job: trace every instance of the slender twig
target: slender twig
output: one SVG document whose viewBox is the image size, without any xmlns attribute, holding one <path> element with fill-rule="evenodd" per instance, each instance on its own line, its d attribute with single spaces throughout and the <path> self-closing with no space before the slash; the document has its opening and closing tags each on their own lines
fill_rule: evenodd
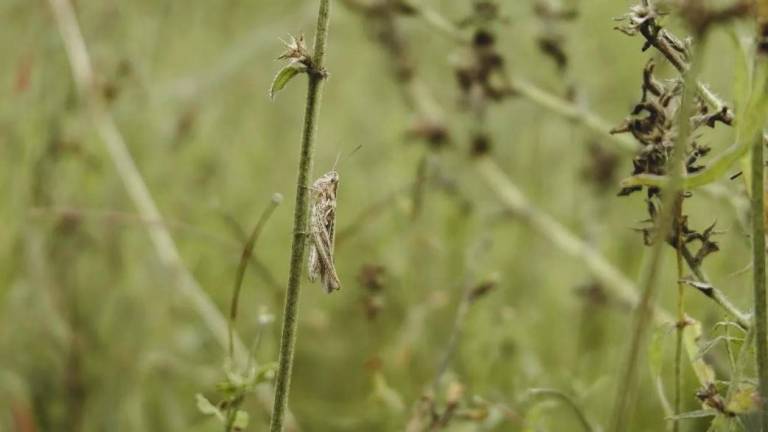
<svg viewBox="0 0 768 432">
<path fill-rule="evenodd" d="M 313 161 L 315 136 L 317 125 L 317 119 L 321 102 L 322 89 L 326 74 L 324 68 L 325 53 L 330 13 L 330 0 L 320 0 L 311 70 L 308 71 L 308 86 L 296 190 L 296 199 L 294 213 L 293 240 L 290 262 L 289 279 L 285 302 L 278 368 L 276 379 L 274 404 L 270 428 L 270 432 L 282 432 L 284 416 L 287 408 L 297 330 L 300 287 L 306 243 L 306 235 L 309 212 L 309 185 Z"/>
<path fill-rule="evenodd" d="M 751 325 L 751 318 L 749 314 L 742 311 L 731 301 L 723 291 L 711 284 L 708 278 L 701 268 L 700 264 L 685 244 L 681 244 L 681 249 L 682 255 L 692 273 L 698 282 L 697 284 L 689 280 L 684 281 L 712 300 L 726 311 L 736 322 L 741 328 L 748 329 Z"/>
<path fill-rule="evenodd" d="M 752 174 L 752 204 L 753 280 L 756 334 L 757 335 L 756 350 L 759 383 L 761 399 L 764 403 L 761 407 L 761 430 L 765 430 L 768 425 L 768 385 L 768 315 L 766 311 L 766 266 L 764 200 L 764 166 L 762 137 L 758 137 L 752 148 L 751 164 Z"/>
<path fill-rule="evenodd" d="M 760 397 L 762 401 L 760 420 L 761 430 L 765 431 L 768 427 L 768 315 L 766 301 L 766 271 L 764 185 L 764 147 L 762 137 L 758 131 L 757 137 L 753 137 L 751 164 L 752 185 L 751 190 L 752 210 L 751 214 L 753 227 L 752 234 L 752 244 L 753 256 L 752 260 L 756 337 L 756 350 Z M 759 60 L 762 63 L 768 63 L 768 53 L 764 53 Z M 755 91 L 766 90 L 766 86 L 755 86 Z M 758 98 L 765 98 L 764 94 L 759 94 Z"/>
<path fill-rule="evenodd" d="M 673 422 L 673 432 L 678 432 L 680 429 L 680 422 L 677 416 L 681 413 L 682 399 L 682 369 L 683 339 L 684 329 L 686 325 L 686 321 L 684 304 L 685 290 L 685 284 L 683 281 L 684 262 L 681 246 L 683 242 L 682 232 L 683 222 L 683 210 L 684 198 L 683 194 L 678 192 L 676 198 L 674 214 L 675 224 L 677 228 L 675 234 L 676 252 L 677 284 L 677 314 L 676 333 L 675 352 L 674 377 Z"/>
<path fill-rule="evenodd" d="M 556 399 L 562 401 L 572 409 L 584 431 L 589 432 L 593 432 L 597 430 L 588 419 L 584 411 L 572 397 L 565 393 L 557 389 L 537 388 L 527 390 L 527 395 L 529 398 L 546 399 Z"/>
<path fill-rule="evenodd" d="M 275 193 L 272 198 L 269 205 L 265 208 L 245 244 L 242 253 L 240 262 L 237 270 L 230 307 L 229 320 L 229 345 L 228 349 L 230 360 L 234 362 L 234 345 L 233 341 L 234 327 L 237 316 L 241 288 L 247 266 L 251 258 L 255 244 L 266 223 L 283 198 L 281 194 Z"/>
</svg>

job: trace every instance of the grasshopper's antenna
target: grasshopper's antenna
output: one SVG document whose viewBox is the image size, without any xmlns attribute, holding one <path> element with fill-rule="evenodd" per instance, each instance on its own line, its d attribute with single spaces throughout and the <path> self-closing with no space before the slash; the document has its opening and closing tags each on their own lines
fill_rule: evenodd
<svg viewBox="0 0 768 432">
<path fill-rule="evenodd" d="M 347 160 L 359 150 L 361 149 L 363 145 L 359 144 L 356 148 L 349 153 L 343 160 L 340 160 L 341 156 L 341 152 L 338 154 L 334 164 L 332 170 L 336 170 L 336 169 L 340 162 L 344 162 Z"/>
</svg>

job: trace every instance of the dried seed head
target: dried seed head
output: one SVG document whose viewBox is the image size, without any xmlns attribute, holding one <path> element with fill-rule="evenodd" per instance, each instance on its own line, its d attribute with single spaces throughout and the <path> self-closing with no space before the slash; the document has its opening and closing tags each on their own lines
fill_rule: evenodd
<svg viewBox="0 0 768 432">
<path fill-rule="evenodd" d="M 660 29 L 654 21 L 663 15 L 655 6 L 654 4 L 649 2 L 648 4 L 640 4 L 631 6 L 629 12 L 622 16 L 614 19 L 623 22 L 623 24 L 614 28 L 628 35 L 632 36 L 643 31 L 648 25 L 653 29 Z"/>
<path fill-rule="evenodd" d="M 288 49 L 276 59 L 280 60 L 289 60 L 291 64 L 301 64 L 307 67 L 311 66 L 311 57 L 305 43 L 304 35 L 302 34 L 297 38 L 290 34 L 290 41 L 288 42 L 281 40 Z"/>
<path fill-rule="evenodd" d="M 678 133 L 678 123 L 677 119 L 683 92 L 683 81 L 679 79 L 660 81 L 654 77 L 655 64 L 651 60 L 644 68 L 641 101 L 635 106 L 630 115 L 618 126 L 611 130 L 611 134 L 630 133 L 643 147 L 633 160 L 633 175 L 644 174 L 665 175 L 668 161 L 674 148 Z M 697 110 L 689 120 L 691 125 L 692 133 L 686 145 L 685 167 L 687 173 L 694 173 L 704 168 L 700 163 L 701 159 L 709 153 L 709 147 L 698 142 L 699 136 L 694 132 L 702 126 L 714 125 L 714 119 L 719 113 L 710 114 L 705 103 L 698 96 L 695 101 Z M 642 189 L 641 187 L 626 187 L 618 193 L 623 196 Z M 655 195 L 659 190 L 651 187 L 649 196 Z"/>
</svg>

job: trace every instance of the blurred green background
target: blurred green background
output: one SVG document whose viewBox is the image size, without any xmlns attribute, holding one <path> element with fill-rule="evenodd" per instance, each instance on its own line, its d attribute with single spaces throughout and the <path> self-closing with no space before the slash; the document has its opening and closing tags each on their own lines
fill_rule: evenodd
<svg viewBox="0 0 768 432">
<path fill-rule="evenodd" d="M 471 306 L 445 379 L 464 386 L 463 409 L 484 406 L 491 414 L 482 421 L 456 420 L 448 431 L 578 430 L 569 408 L 549 403 L 525 410 L 523 401 L 528 388 L 552 387 L 573 395 L 591 419 L 604 422 L 610 412 L 630 332 L 629 311 L 582 294 L 594 281 L 581 262 L 574 261 L 509 214 L 471 168 L 467 150 L 472 118 L 460 108 L 451 62 L 460 50 L 417 18 L 399 19 L 414 55 L 418 74 L 445 110 L 454 136 L 452 147 L 436 152 L 405 135 L 411 120 L 386 56 L 359 15 L 334 1 L 326 65 L 330 73 L 320 114 L 313 179 L 331 168 L 338 155 L 363 147 L 339 166 L 338 228 L 358 227 L 337 245 L 336 262 L 345 289 L 327 296 L 318 285 L 304 283 L 290 407 L 304 431 L 402 431 L 422 395 L 430 389 L 449 341 L 463 290 L 497 276 L 497 287 Z M 215 384 L 222 379 L 225 352 L 178 286 L 178 277 L 159 260 L 146 228 L 163 222 L 143 219 L 136 211 L 75 88 L 63 44 L 48 4 L 41 0 L 1 0 L 0 9 L 0 165 L 0 431 L 214 431 L 222 426 L 196 409 L 196 392 L 216 399 Z M 253 356 L 260 364 L 276 360 L 283 295 L 287 279 L 298 154 L 305 95 L 304 78 L 295 80 L 272 103 L 266 95 L 289 34 L 304 33 L 312 40 L 317 1 L 79 0 L 74 4 L 107 104 L 176 242 L 184 263 L 223 314 L 227 310 L 244 238 L 275 191 L 286 196 L 255 246 L 256 261 L 246 274 L 237 329 L 247 345 L 259 340 Z M 591 144 L 605 140 L 519 97 L 492 106 L 487 123 L 494 142 L 491 156 L 534 203 L 597 248 L 632 280 L 640 279 L 647 249 L 635 229 L 646 216 L 642 194 L 617 198 L 618 179 L 631 171 L 631 155 L 616 152 L 620 163 L 607 188 L 590 183 Z M 498 45 L 510 72 L 561 96 L 573 85 L 580 103 L 617 125 L 639 99 L 642 67 L 653 52 L 641 53 L 642 40 L 615 32 L 613 18 L 626 12 L 630 2 L 610 0 L 578 1 L 579 18 L 559 25 L 570 62 L 565 75 L 538 49 L 536 38 L 549 29 L 534 14 L 532 1 L 500 2 L 508 23 L 500 28 Z M 709 276 L 745 310 L 749 304 L 748 241 L 732 205 L 698 194 L 686 203 L 691 226 L 702 229 L 717 219 L 721 252 L 706 260 Z M 729 27 L 712 32 L 703 77 L 715 91 L 731 101 L 733 53 Z M 633 430 L 661 431 L 665 421 L 646 362 L 641 362 Z M 419 217 L 414 217 L 410 189 L 426 153 L 445 186 L 427 184 Z M 673 250 L 666 248 L 658 302 L 672 310 L 676 293 Z M 686 309 L 708 331 L 723 313 L 693 290 Z M 425 0 L 424 4 L 457 22 L 469 13 L 469 2 Z M 250 430 L 266 430 L 268 409 L 253 396 L 244 405 L 251 415 Z M 717 151 L 732 141 L 734 131 L 719 127 L 702 138 Z M 685 408 L 698 409 L 695 377 L 686 366 Z M 359 274 L 381 267 L 381 288 L 374 293 Z M 674 336 L 666 336 L 664 376 L 671 374 Z M 743 195 L 741 180 L 722 182 L 734 196 Z M 681 35 L 679 21 L 668 22 Z M 660 75 L 673 76 L 665 64 Z"/>
</svg>

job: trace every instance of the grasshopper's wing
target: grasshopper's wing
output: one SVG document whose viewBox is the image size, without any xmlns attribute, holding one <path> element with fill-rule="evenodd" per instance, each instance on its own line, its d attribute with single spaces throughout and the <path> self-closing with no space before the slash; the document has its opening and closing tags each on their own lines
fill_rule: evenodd
<svg viewBox="0 0 768 432">
<path fill-rule="evenodd" d="M 330 293 L 341 288 L 341 284 L 336 271 L 333 261 L 333 259 L 329 252 L 330 245 L 330 241 L 327 230 L 322 229 L 313 231 L 313 240 L 315 244 L 315 248 L 320 264 L 320 273 L 322 277 L 322 282 L 326 292 Z"/>
<path fill-rule="evenodd" d="M 317 209 L 313 206 L 311 210 L 310 221 L 310 231 L 311 239 L 309 247 L 308 264 L 308 277 L 311 282 L 315 282 L 322 272 L 322 263 L 317 248 L 315 240 L 315 233 L 318 229 L 317 222 L 318 224 Z"/>
<path fill-rule="evenodd" d="M 330 293 L 341 288 L 340 280 L 336 272 L 334 259 L 335 257 L 334 251 L 335 245 L 335 240 L 336 204 L 334 199 L 332 206 L 327 211 L 328 213 L 325 219 L 327 236 L 323 239 L 327 244 L 327 249 L 329 252 L 328 260 L 329 264 L 327 271 L 322 272 L 322 283 L 327 293 Z"/>
<path fill-rule="evenodd" d="M 308 277 L 311 282 L 316 282 L 317 278 L 321 273 L 321 264 L 316 247 L 315 246 L 313 241 L 310 246 L 308 261 Z"/>
<path fill-rule="evenodd" d="M 335 202 L 332 209 L 333 214 L 326 220 L 326 225 L 328 234 L 329 242 L 329 249 L 331 256 L 332 260 L 334 255 L 335 239 L 335 230 L 336 214 L 335 216 L 336 207 Z"/>
</svg>

